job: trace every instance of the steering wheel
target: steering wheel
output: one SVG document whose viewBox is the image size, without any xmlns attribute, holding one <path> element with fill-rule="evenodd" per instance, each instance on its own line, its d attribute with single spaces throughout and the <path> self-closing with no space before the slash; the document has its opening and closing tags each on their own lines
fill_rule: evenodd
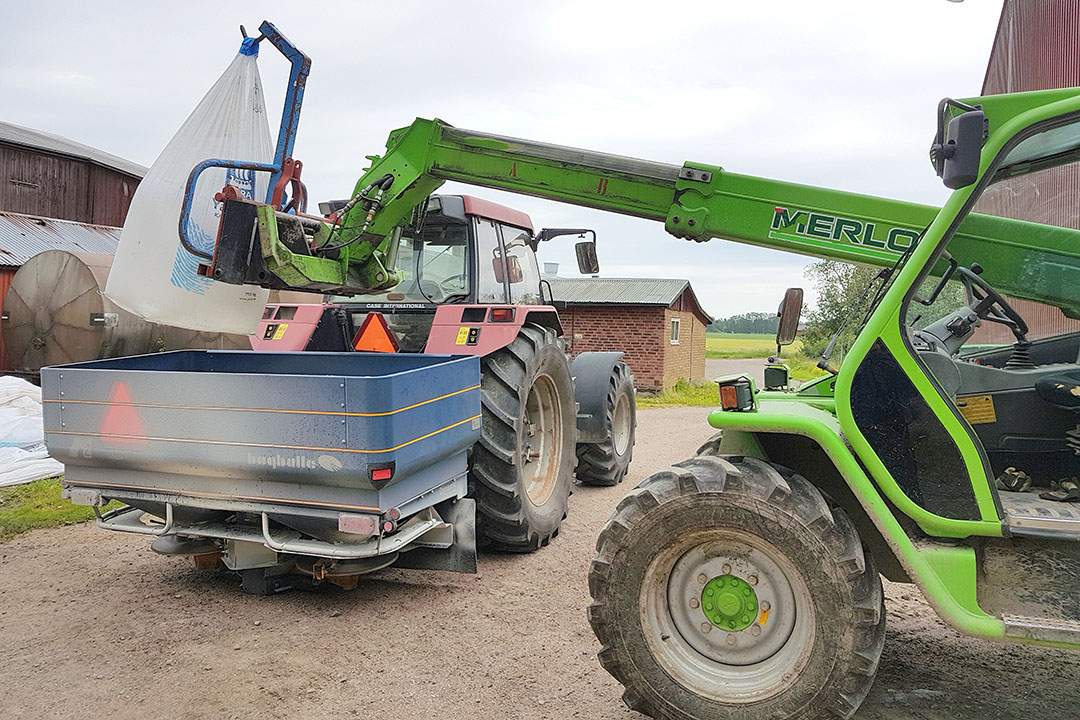
<svg viewBox="0 0 1080 720">
<path fill-rule="evenodd" d="M 464 272 L 442 278 L 438 283 L 440 289 L 445 297 L 457 295 L 467 294 L 468 290 L 466 281 L 467 277 Z"/>
<path fill-rule="evenodd" d="M 1008 326 L 1019 342 L 1026 342 L 1026 335 L 1028 328 L 1025 321 L 1006 299 L 986 282 L 975 270 L 978 266 L 973 264 L 972 269 L 957 266 L 956 271 L 964 287 L 968 306 L 972 308 L 980 318 Z"/>
</svg>

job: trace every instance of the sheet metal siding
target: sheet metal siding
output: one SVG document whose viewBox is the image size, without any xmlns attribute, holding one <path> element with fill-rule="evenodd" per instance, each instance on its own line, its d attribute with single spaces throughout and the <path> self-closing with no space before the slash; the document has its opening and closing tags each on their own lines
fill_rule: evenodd
<svg viewBox="0 0 1080 720">
<path fill-rule="evenodd" d="M 1005 0 L 982 90 L 983 95 L 1080 86 L 1080 4 L 1073 0 Z M 976 207 L 977 211 L 1013 218 L 1080 229 L 1080 217 L 1077 213 L 1076 198 L 1080 196 L 1080 166 L 1075 164 L 1028 176 L 1005 181 L 988 189 Z M 1028 301 L 1009 298 L 1013 305 L 1030 326 L 1028 337 L 1032 340 L 1080 330 L 1080 321 L 1065 317 L 1058 308 Z M 1001 324 L 983 323 L 969 343 L 1010 343 L 1014 341 L 1012 333 Z M 1029 185 L 1032 179 L 1036 180 L 1035 192 Z"/>
<path fill-rule="evenodd" d="M 46 250 L 66 250 L 79 253 L 115 254 L 120 236 L 120 228 L 45 218 L 8 212 L 0 212 L 0 266 L 20 266 L 33 256 Z"/>
<path fill-rule="evenodd" d="M 6 267 L 0 267 L 0 313 L 2 313 L 4 298 L 16 271 L 16 268 Z M 9 370 L 4 351 L 2 336 L 0 336 L 0 370 Z"/>
<path fill-rule="evenodd" d="M 983 85 L 982 95 L 1080 86 L 1080 65 L 1076 62 L 1080 54 L 1080 6 L 1073 0 L 1006 0 L 1002 13 Z"/>
</svg>

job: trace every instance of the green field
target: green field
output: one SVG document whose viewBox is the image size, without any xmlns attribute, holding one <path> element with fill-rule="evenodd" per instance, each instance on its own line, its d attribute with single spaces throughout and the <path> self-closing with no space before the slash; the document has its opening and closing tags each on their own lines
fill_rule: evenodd
<svg viewBox="0 0 1080 720">
<path fill-rule="evenodd" d="M 706 358 L 767 358 L 776 352 L 775 337 L 767 334 L 744 334 L 708 333 L 706 340 Z M 801 340 L 796 340 L 793 344 L 782 349 L 781 360 L 791 368 L 792 377 L 797 380 L 805 381 L 826 373 L 816 367 L 816 361 L 803 355 L 801 351 L 802 345 Z"/>
<path fill-rule="evenodd" d="M 765 358 L 776 352 L 775 336 L 764 334 L 745 334 L 707 333 L 706 342 L 706 358 Z M 792 345 L 785 347 L 783 353 L 785 357 L 797 354 L 801 349 L 801 341 L 796 340 Z"/>
</svg>

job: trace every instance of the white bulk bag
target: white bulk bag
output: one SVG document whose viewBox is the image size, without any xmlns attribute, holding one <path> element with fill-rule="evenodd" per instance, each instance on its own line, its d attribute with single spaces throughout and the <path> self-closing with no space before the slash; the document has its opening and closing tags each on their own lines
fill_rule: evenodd
<svg viewBox="0 0 1080 720">
<path fill-rule="evenodd" d="M 178 226 L 186 183 L 194 166 L 206 159 L 267 163 L 273 160 L 273 148 L 257 64 L 257 45 L 246 39 L 240 52 L 167 145 L 138 186 L 130 207 L 105 292 L 116 304 L 153 322 L 204 331 L 249 334 L 256 331 L 269 291 L 255 286 L 237 286 L 214 281 L 196 274 L 199 262 L 208 262 L 190 253 L 179 243 Z M 236 185 L 244 197 L 264 202 L 269 174 L 213 167 L 203 172 L 198 183 L 188 225 L 188 236 L 196 248 L 212 254 L 221 210 L 213 196 L 226 184 Z"/>
</svg>

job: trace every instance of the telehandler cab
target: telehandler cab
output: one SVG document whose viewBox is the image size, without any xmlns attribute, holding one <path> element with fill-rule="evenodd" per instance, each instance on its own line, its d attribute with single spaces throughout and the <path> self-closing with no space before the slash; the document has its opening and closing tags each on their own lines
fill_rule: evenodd
<svg viewBox="0 0 1080 720">
<path fill-rule="evenodd" d="M 206 272 L 220 280 L 361 294 L 386 282 L 397 237 L 416 220 L 416 209 L 447 179 L 657 220 L 675 236 L 698 241 L 720 238 L 882 267 L 856 341 L 841 362 L 822 359 L 830 374 L 793 390 L 758 390 L 745 378 L 723 379 L 710 424 L 721 431 L 697 456 L 656 472 L 622 500 L 600 536 L 589 574 L 590 621 L 603 646 L 599 660 L 624 686 L 628 706 L 659 718 L 850 718 L 870 689 L 884 642 L 885 614 L 880 576 L 916 585 L 947 624 L 974 637 L 1080 648 L 1080 506 L 1042 497 L 1051 484 L 1080 474 L 1080 333 L 1036 338 L 1009 298 L 1027 299 L 1080 316 L 1080 226 L 1076 195 L 1080 149 L 1080 89 L 1070 89 L 942 101 L 930 158 L 952 194 L 941 209 L 740 175 L 703 163 L 668 165 L 454 128 L 439 121 L 420 120 L 390 135 L 386 152 L 361 176 L 349 205 L 325 223 L 228 200 L 224 213 L 247 213 L 247 221 L 224 225 Z M 999 348 L 964 348 L 983 322 L 1003 324 L 1016 342 Z M 994 481 L 1012 467 L 1033 478 L 1034 492 L 1003 491 Z"/>
</svg>

